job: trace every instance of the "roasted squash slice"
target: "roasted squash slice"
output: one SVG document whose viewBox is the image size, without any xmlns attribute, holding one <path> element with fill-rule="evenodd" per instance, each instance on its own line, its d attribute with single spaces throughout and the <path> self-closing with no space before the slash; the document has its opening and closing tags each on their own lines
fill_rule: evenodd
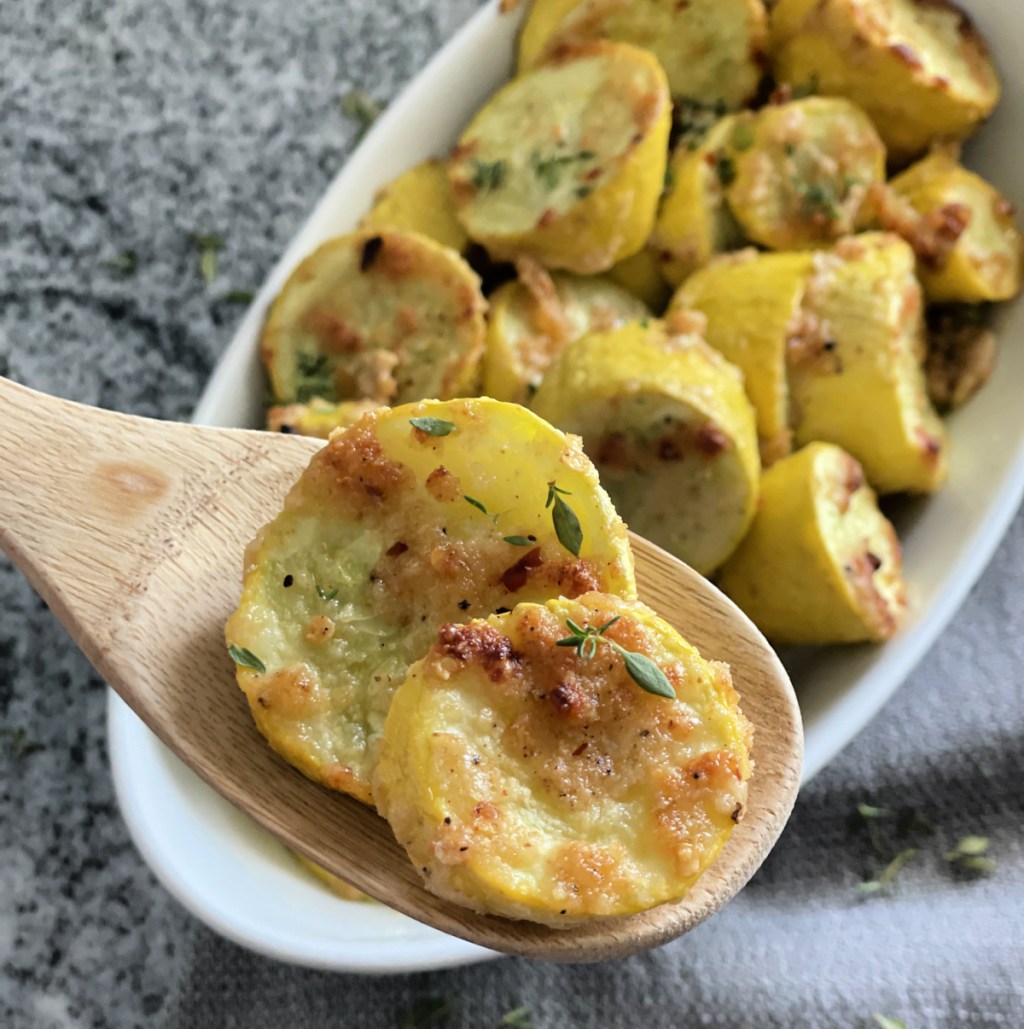
<svg viewBox="0 0 1024 1029">
<path fill-rule="evenodd" d="M 381 809 L 433 893 L 484 912 L 565 927 L 586 918 L 631 914 L 683 896 L 721 849 L 744 810 L 750 767 L 751 728 L 741 713 L 727 667 L 704 659 L 663 620 L 641 604 L 593 593 L 577 599 L 517 605 L 512 612 L 464 625 L 442 625 L 436 642 L 397 691 L 387 720 L 374 789 Z M 612 642 L 657 664 L 678 698 L 652 695 L 637 686 Z M 570 622 L 582 628 L 608 626 L 590 658 L 557 643 L 571 636 Z"/>
</svg>

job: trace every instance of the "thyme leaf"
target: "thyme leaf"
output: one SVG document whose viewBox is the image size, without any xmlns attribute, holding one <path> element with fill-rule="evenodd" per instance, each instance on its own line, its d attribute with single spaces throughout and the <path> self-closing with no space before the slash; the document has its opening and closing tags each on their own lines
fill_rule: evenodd
<svg viewBox="0 0 1024 1029">
<path fill-rule="evenodd" d="M 215 234 L 193 232 L 191 236 L 192 241 L 199 253 L 199 267 L 205 283 L 209 285 L 216 279 L 218 272 L 218 254 L 224 245 L 222 238 Z"/>
<path fill-rule="evenodd" d="M 337 596 L 339 592 L 339 587 L 335 587 L 333 590 L 329 591 L 324 590 L 321 586 L 317 585 L 316 590 L 319 597 L 323 600 L 328 602 L 334 600 Z"/>
<path fill-rule="evenodd" d="M 531 1014 L 527 1006 L 523 1005 L 507 1011 L 501 1018 L 500 1025 L 509 1029 L 532 1029 L 533 1023 Z"/>
<path fill-rule="evenodd" d="M 107 267 L 119 272 L 126 277 L 130 277 L 136 272 L 138 264 L 138 257 L 136 251 L 128 249 L 108 259 L 104 260 L 103 264 Z"/>
<path fill-rule="evenodd" d="M 255 294 L 252 290 L 240 289 L 232 289 L 226 293 L 224 299 L 229 303 L 248 304 L 253 300 Z"/>
<path fill-rule="evenodd" d="M 490 513 L 484 504 L 480 501 L 468 495 L 464 495 L 463 499 L 469 504 L 486 515 L 490 516 Z"/>
<path fill-rule="evenodd" d="M 457 430 L 457 426 L 453 423 L 443 420 L 431 417 L 418 417 L 409 419 L 410 424 L 415 428 L 424 433 L 430 436 L 437 437 L 444 437 Z"/>
<path fill-rule="evenodd" d="M 892 884 L 903 867 L 917 855 L 918 851 L 914 848 L 907 848 L 897 854 L 876 879 L 863 882 L 858 885 L 860 892 L 867 894 L 874 894 L 880 892 Z"/>
<path fill-rule="evenodd" d="M 598 627 L 582 627 L 567 617 L 566 624 L 572 635 L 556 642 L 557 647 L 573 647 L 581 659 L 588 660 L 594 656 L 599 643 L 606 643 L 622 656 L 626 670 L 635 683 L 648 693 L 670 699 L 676 699 L 676 694 L 667 677 L 654 661 L 645 655 L 627 650 L 615 641 L 607 638 L 604 633 L 619 620 L 619 615 Z"/>
<path fill-rule="evenodd" d="M 356 137 L 356 142 L 360 142 L 369 129 L 383 111 L 383 106 L 365 91 L 361 89 L 352 89 L 340 100 L 340 106 L 343 114 L 357 122 L 358 127 Z"/>
<path fill-rule="evenodd" d="M 530 546 L 536 541 L 536 537 L 530 536 L 513 535 L 503 537 L 503 541 L 517 547 L 525 547 Z"/>
<path fill-rule="evenodd" d="M 737 177 L 736 165 L 734 159 L 722 150 L 716 152 L 714 159 L 716 175 L 723 186 L 728 187 L 734 183 Z"/>
<path fill-rule="evenodd" d="M 547 188 L 552 189 L 556 188 L 560 181 L 562 170 L 571 164 L 590 160 L 596 155 L 590 150 L 582 150 L 575 154 L 555 155 L 542 159 L 536 151 L 532 153 L 530 160 L 531 166 L 535 174 Z"/>
<path fill-rule="evenodd" d="M 555 495 L 552 512 L 553 525 L 559 542 L 575 557 L 579 557 L 583 541 L 583 533 L 578 517 L 560 496 Z"/>
<path fill-rule="evenodd" d="M 907 1024 L 903 1019 L 889 1017 L 876 1013 L 872 1016 L 879 1029 L 908 1029 Z"/>
<path fill-rule="evenodd" d="M 943 856 L 946 861 L 960 869 L 971 872 L 984 874 L 996 870 L 996 862 L 991 858 L 986 856 L 990 845 L 988 838 L 977 836 L 967 836 L 960 839 L 953 850 L 946 852 Z"/>
<path fill-rule="evenodd" d="M 236 665 L 254 670 L 262 674 L 266 672 L 266 667 L 262 660 L 246 648 L 238 646 L 234 644 L 230 644 L 228 648 L 229 655 Z"/>
<path fill-rule="evenodd" d="M 502 186 L 507 176 L 508 168 L 507 163 L 500 159 L 493 162 L 478 160 L 472 160 L 473 170 L 471 176 L 471 184 L 479 190 L 486 191 L 496 190 Z"/>
</svg>

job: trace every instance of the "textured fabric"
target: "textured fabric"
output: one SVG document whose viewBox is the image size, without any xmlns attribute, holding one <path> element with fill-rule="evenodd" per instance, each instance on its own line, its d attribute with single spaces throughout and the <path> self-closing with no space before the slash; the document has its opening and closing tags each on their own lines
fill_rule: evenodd
<svg viewBox="0 0 1024 1029">
<path fill-rule="evenodd" d="M 1019 518 L 996 560 L 940 643 L 871 727 L 805 791 L 780 845 L 742 897 L 709 923 L 656 953 L 595 968 L 509 960 L 448 972 L 376 979 L 301 971 L 256 957 L 216 937 L 164 894 L 133 849 L 114 805 L 105 750 L 103 686 L 23 579 L 0 561 L 0 1025 L 14 1029 L 102 1026 L 159 1029 L 284 1026 L 393 1027 L 420 998 L 449 1000 L 449 1026 L 496 1027 L 505 1011 L 525 1003 L 537 1027 L 595 1026 L 868 1027 L 874 1012 L 905 1019 L 909 1027 L 1024 1027 L 1023 705 L 1024 521 Z M 242 311 L 227 294 L 257 286 L 354 142 L 356 130 L 337 105 L 352 85 L 388 100 L 475 6 L 471 0 L 268 0 L 230 4 L 213 0 L 5 0 L 0 12 L 0 374 L 67 397 L 164 418 L 186 416 Z M 856 884 L 884 864 L 850 816 L 861 801 L 922 812 L 938 832 L 901 839 L 882 823 L 884 856 L 916 843 L 921 848 L 887 895 L 864 897 Z M 968 833 L 990 836 L 997 870 L 974 882 L 958 875 L 940 854 Z M 192 232 L 220 234 L 219 273 L 208 287 L 200 273 Z M 131 276 L 107 263 L 129 250 L 138 256 Z"/>
</svg>

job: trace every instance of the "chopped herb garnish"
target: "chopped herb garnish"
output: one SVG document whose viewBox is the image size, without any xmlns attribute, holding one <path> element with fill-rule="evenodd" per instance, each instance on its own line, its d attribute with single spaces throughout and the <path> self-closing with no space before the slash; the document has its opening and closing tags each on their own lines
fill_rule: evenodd
<svg viewBox="0 0 1024 1029">
<path fill-rule="evenodd" d="M 806 84 L 795 85 L 790 87 L 790 100 L 800 100 L 817 94 L 820 89 L 820 81 L 817 74 L 812 74 L 810 79 Z"/>
<path fill-rule="evenodd" d="M 530 546 L 537 541 L 535 536 L 528 536 L 515 535 L 503 537 L 503 541 L 517 547 L 525 547 Z"/>
<path fill-rule="evenodd" d="M 523 1005 L 510 1010 L 503 1015 L 501 1020 L 500 1025 L 512 1029 L 532 1029 L 533 1023 L 531 1014 L 527 1006 Z"/>
<path fill-rule="evenodd" d="M 588 186 L 583 185 L 576 187 L 575 194 L 578 199 L 584 199 L 592 193 L 592 188 Z"/>
<path fill-rule="evenodd" d="M 468 495 L 464 495 L 464 500 L 472 506 L 476 508 L 486 515 L 490 516 L 490 513 L 484 504 L 480 501 Z"/>
<path fill-rule="evenodd" d="M 944 859 L 956 867 L 966 871 L 983 874 L 993 871 L 997 866 L 994 860 L 986 856 L 990 845 L 988 838 L 977 836 L 966 836 L 961 839 L 953 850 L 947 852 L 943 855 Z"/>
<path fill-rule="evenodd" d="M 715 170 L 718 178 L 722 185 L 727 187 L 731 185 L 735 182 L 737 175 L 735 162 L 732 157 L 728 155 L 723 151 L 719 150 L 715 155 Z"/>
<path fill-rule="evenodd" d="M 569 491 L 559 488 L 553 480 L 548 483 L 548 491 L 545 508 L 551 507 L 553 524 L 559 542 L 574 556 L 579 557 L 583 539 L 582 529 L 577 516 L 561 497 L 573 495 Z"/>
<path fill-rule="evenodd" d="M 732 137 L 732 144 L 738 151 L 743 152 L 750 150 L 755 145 L 755 137 L 753 132 L 750 127 L 744 124 L 738 124 L 734 130 Z"/>
<path fill-rule="evenodd" d="M 398 1021 L 399 1029 L 438 1029 L 447 1022 L 451 1013 L 451 1007 L 448 1002 L 440 998 L 424 998 L 419 1000 L 410 1008 L 401 1014 Z"/>
<path fill-rule="evenodd" d="M 381 114 L 383 109 L 382 105 L 362 89 L 353 89 L 341 99 L 340 106 L 343 114 L 357 122 L 358 126 L 356 137 L 356 142 L 360 142 L 369 129 Z"/>
<path fill-rule="evenodd" d="M 500 159 L 492 162 L 473 160 L 473 169 L 471 177 L 471 184 L 479 190 L 491 191 L 500 188 L 507 176 L 507 163 Z"/>
<path fill-rule="evenodd" d="M 337 596 L 339 592 L 339 587 L 335 587 L 331 590 L 327 591 L 317 584 L 316 590 L 319 597 L 323 600 L 328 602 L 334 600 Z"/>
<path fill-rule="evenodd" d="M 839 200 L 835 190 L 832 186 L 820 183 L 808 183 L 798 177 L 794 177 L 792 181 L 793 187 L 802 198 L 802 213 L 805 218 L 813 218 L 820 216 L 832 221 L 836 220 L 840 217 Z"/>
<path fill-rule="evenodd" d="M 218 252 L 224 247 L 223 240 L 215 234 L 191 233 L 191 238 L 199 253 L 200 270 L 204 280 L 207 285 L 211 284 L 216 278 L 218 271 Z"/>
<path fill-rule="evenodd" d="M 575 154 L 553 155 L 547 158 L 541 158 L 535 151 L 531 156 L 531 165 L 536 175 L 548 189 L 553 189 L 558 186 L 561 176 L 562 169 L 571 164 L 592 159 L 596 154 L 591 150 L 582 150 Z"/>
<path fill-rule="evenodd" d="M 913 848 L 907 848 L 896 855 L 877 878 L 860 883 L 858 887 L 861 892 L 867 894 L 878 893 L 893 883 L 896 877 L 905 865 L 917 855 L 918 851 Z"/>
<path fill-rule="evenodd" d="M 137 253 L 133 250 L 126 250 L 106 260 L 102 263 L 107 267 L 117 271 L 126 277 L 133 275 L 137 269 L 138 263 Z"/>
<path fill-rule="evenodd" d="M 30 740 L 24 726 L 13 729 L 5 728 L 0 728 L 0 736 L 7 737 L 10 753 L 14 760 L 19 760 L 24 757 L 45 749 L 41 743 Z"/>
<path fill-rule="evenodd" d="M 327 355 L 320 353 L 299 352 L 296 356 L 296 398 L 300 403 L 305 402 L 314 397 L 320 397 L 327 400 L 333 399 L 335 395 L 335 388 L 333 368 Z"/>
<path fill-rule="evenodd" d="M 887 818 L 891 816 L 891 811 L 885 808 L 877 807 L 863 803 L 858 803 L 857 806 L 858 813 L 866 820 L 883 818 Z"/>
<path fill-rule="evenodd" d="M 674 170 L 671 164 L 667 164 L 663 184 L 662 195 L 664 196 L 670 193 L 675 188 L 675 175 Z"/>
<path fill-rule="evenodd" d="M 242 289 L 234 289 L 226 293 L 224 299 L 231 303 L 246 304 L 251 302 L 255 295 L 253 291 Z"/>
<path fill-rule="evenodd" d="M 593 658 L 599 643 L 606 643 L 622 656 L 627 673 L 645 692 L 675 700 L 676 694 L 669 680 L 655 662 L 645 655 L 629 651 L 613 640 L 606 638 L 604 633 L 619 620 L 620 616 L 616 616 L 599 627 L 580 627 L 573 619 L 566 618 L 566 624 L 572 635 L 556 642 L 557 647 L 573 647 L 581 659 Z"/>
<path fill-rule="evenodd" d="M 889 1017 L 876 1013 L 872 1016 L 875 1022 L 881 1029 L 908 1029 L 907 1024 L 903 1019 Z"/>
<path fill-rule="evenodd" d="M 437 437 L 444 437 L 457 430 L 457 426 L 453 423 L 443 420 L 431 417 L 417 417 L 409 419 L 410 424 L 416 429 L 430 436 Z"/>
<path fill-rule="evenodd" d="M 710 129 L 726 114 L 726 105 L 721 99 L 710 105 L 699 100 L 684 97 L 676 102 L 673 113 L 672 142 L 682 140 L 690 151 L 697 149 Z"/>
<path fill-rule="evenodd" d="M 260 673 L 266 673 L 266 667 L 260 658 L 245 648 L 230 644 L 228 648 L 229 655 L 236 665 L 254 670 Z"/>
</svg>

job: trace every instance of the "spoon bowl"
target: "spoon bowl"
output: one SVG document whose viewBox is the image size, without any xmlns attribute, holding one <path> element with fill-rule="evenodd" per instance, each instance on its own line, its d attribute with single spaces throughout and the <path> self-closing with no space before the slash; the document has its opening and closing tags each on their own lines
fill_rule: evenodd
<svg viewBox="0 0 1024 1029">
<path fill-rule="evenodd" d="M 427 893 L 386 822 L 365 805 L 313 783 L 276 756 L 255 728 L 225 649 L 223 627 L 239 597 L 243 549 L 259 529 L 277 513 L 286 493 L 322 442 L 299 437 L 162 422 L 113 413 L 53 398 L 0 379 L 0 546 L 29 579 L 100 673 L 167 747 L 214 789 L 290 847 L 392 908 L 452 935 L 494 950 L 561 961 L 592 961 L 620 957 L 662 944 L 699 924 L 735 895 L 757 869 L 782 831 L 796 797 L 802 762 L 800 711 L 784 668 L 757 629 L 727 598 L 693 570 L 643 539 L 631 536 L 641 597 L 707 656 L 729 662 L 744 713 L 754 726 L 754 775 L 750 782 L 746 812 L 720 855 L 683 899 L 629 917 L 596 919 L 564 930 L 478 914 Z"/>
</svg>

